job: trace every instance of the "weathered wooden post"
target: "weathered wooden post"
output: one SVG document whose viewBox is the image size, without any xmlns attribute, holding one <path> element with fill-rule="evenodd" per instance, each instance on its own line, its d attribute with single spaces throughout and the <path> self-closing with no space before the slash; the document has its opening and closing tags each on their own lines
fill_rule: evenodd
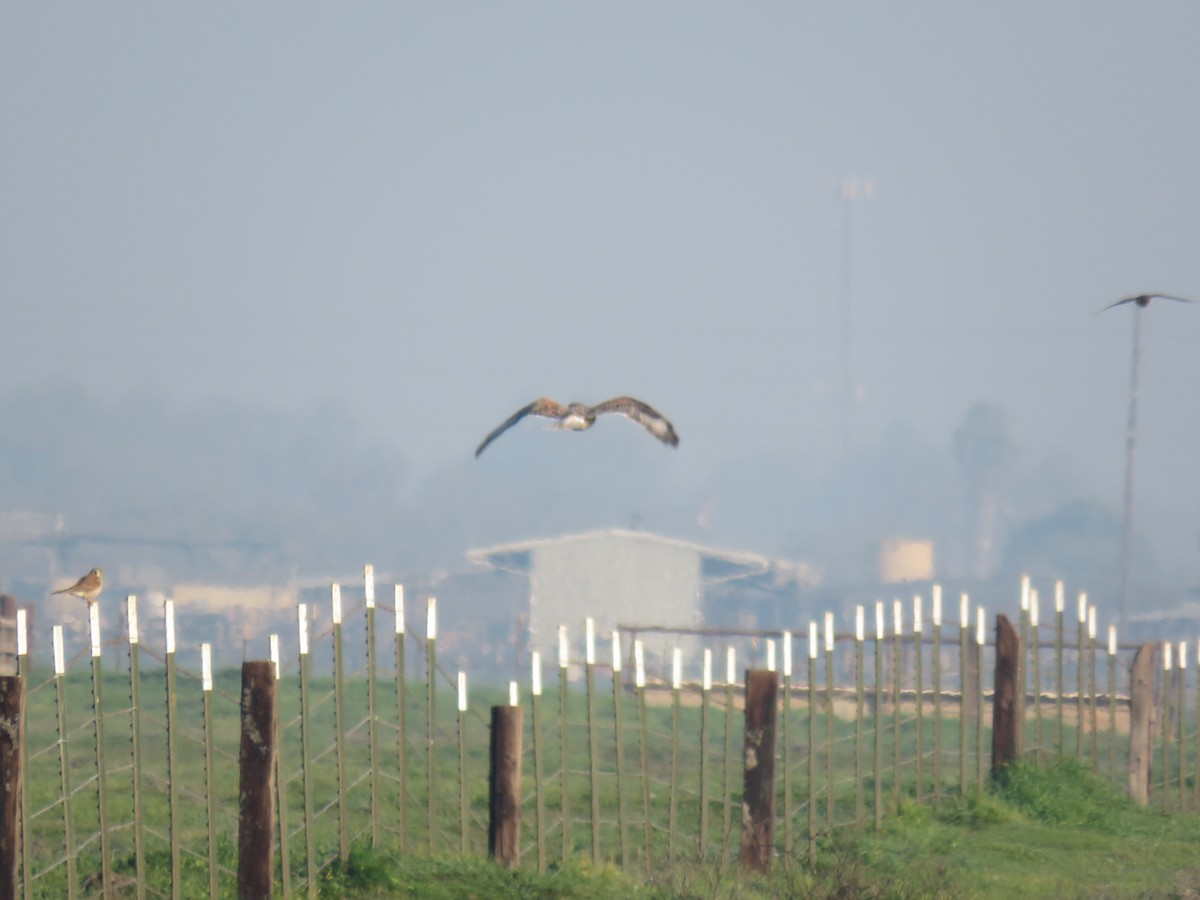
<svg viewBox="0 0 1200 900">
<path fill-rule="evenodd" d="M 17 626 L 16 622 L 18 605 L 16 598 L 7 594 L 1 594 L 0 599 L 0 675 L 17 675 Z"/>
<path fill-rule="evenodd" d="M 1005 615 L 999 614 L 996 620 L 996 654 L 994 684 L 992 760 L 992 770 L 993 776 L 1018 758 L 1021 741 L 1020 703 L 1018 695 L 1020 676 L 1020 641 L 1016 630 Z"/>
<path fill-rule="evenodd" d="M 1143 643 L 1134 656 L 1131 675 L 1130 744 L 1128 767 L 1128 792 L 1131 799 L 1142 805 L 1149 804 L 1152 752 L 1153 664 L 1156 647 L 1155 643 Z"/>
<path fill-rule="evenodd" d="M 776 673 L 768 670 L 748 670 L 746 674 L 743 812 L 743 826 L 740 855 L 743 868 L 765 872 L 769 867 L 772 850 L 775 807 L 774 769 L 778 682 Z"/>
<path fill-rule="evenodd" d="M 17 892 L 19 853 L 19 802 L 23 786 L 20 778 L 21 766 L 21 729 L 23 722 L 23 685 L 21 676 L 5 675 L 0 677 L 0 900 L 9 900 L 18 896 Z"/>
<path fill-rule="evenodd" d="M 493 706 L 491 710 L 488 851 L 489 857 L 506 866 L 515 867 L 520 862 L 520 826 L 522 730 L 523 710 L 518 706 Z"/>
<path fill-rule="evenodd" d="M 277 689 L 273 663 L 269 660 L 243 661 L 241 699 L 241 738 L 239 760 L 238 900 L 255 900 L 271 897 L 273 870 L 274 830 L 274 790 Z"/>
</svg>

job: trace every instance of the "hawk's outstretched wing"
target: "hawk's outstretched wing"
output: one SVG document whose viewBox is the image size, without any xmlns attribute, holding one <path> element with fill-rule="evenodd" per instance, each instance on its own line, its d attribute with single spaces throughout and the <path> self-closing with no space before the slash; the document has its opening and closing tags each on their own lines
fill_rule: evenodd
<svg viewBox="0 0 1200 900">
<path fill-rule="evenodd" d="M 474 453 L 477 458 L 488 445 L 503 433 L 528 415 L 532 415 L 553 418 L 562 418 L 566 413 L 568 409 L 550 398 L 542 397 L 517 411 L 487 435 Z"/>
<path fill-rule="evenodd" d="M 640 424 L 663 443 L 672 446 L 678 446 L 679 439 L 670 421 L 644 402 L 631 397 L 624 396 L 612 399 L 599 404 L 592 409 L 595 414 L 614 413 L 623 415 Z"/>
<path fill-rule="evenodd" d="M 1190 299 L 1177 296 L 1158 293 L 1151 293 L 1126 297 L 1118 300 L 1106 306 L 1093 315 L 1096 315 L 1120 305 L 1128 303 L 1136 303 L 1140 306 L 1144 306 L 1148 305 L 1150 300 L 1158 298 L 1174 300 L 1178 302 L 1193 303 Z"/>
</svg>

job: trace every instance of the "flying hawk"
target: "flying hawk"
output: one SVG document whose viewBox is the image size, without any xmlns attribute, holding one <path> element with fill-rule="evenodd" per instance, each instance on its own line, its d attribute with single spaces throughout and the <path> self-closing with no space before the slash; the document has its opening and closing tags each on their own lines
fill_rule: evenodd
<svg viewBox="0 0 1200 900">
<path fill-rule="evenodd" d="M 475 452 L 476 458 L 500 435 L 529 414 L 559 420 L 552 427 L 556 428 L 581 431 L 590 428 L 599 414 L 612 413 L 623 415 L 642 425 L 659 440 L 670 446 L 678 446 L 679 439 L 671 423 L 646 403 L 630 397 L 620 397 L 608 400 L 595 406 L 590 406 L 580 403 L 572 403 L 566 406 L 546 397 L 542 397 L 520 409 L 487 435 Z"/>
<path fill-rule="evenodd" d="M 99 568 L 94 568 L 72 585 L 53 592 L 55 594 L 67 594 L 78 597 L 87 601 L 90 606 L 103 589 L 103 570 Z"/>
<path fill-rule="evenodd" d="M 1097 312 L 1096 315 L 1107 310 L 1120 305 L 1128 303 L 1134 303 L 1139 307 L 1143 308 L 1148 306 L 1151 300 L 1157 298 L 1168 299 L 1180 302 L 1189 303 L 1194 302 L 1188 299 L 1176 296 L 1158 293 L 1148 293 L 1123 298 L 1112 303 Z"/>
</svg>

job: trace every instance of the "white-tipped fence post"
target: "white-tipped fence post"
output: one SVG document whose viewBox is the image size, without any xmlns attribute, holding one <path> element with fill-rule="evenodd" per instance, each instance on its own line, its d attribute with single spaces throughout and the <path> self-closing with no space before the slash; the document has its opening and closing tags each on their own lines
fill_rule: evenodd
<svg viewBox="0 0 1200 900">
<path fill-rule="evenodd" d="M 792 678 L 792 645 L 793 637 L 791 631 L 784 631 L 782 635 L 783 677 L 782 750 L 783 776 L 783 814 L 785 847 L 793 847 L 793 832 L 791 810 L 792 789 L 791 768 L 791 740 L 790 729 Z"/>
<path fill-rule="evenodd" d="M 903 655 L 903 607 L 901 599 L 893 599 L 893 629 L 891 658 L 892 670 L 892 710 L 893 718 L 892 727 L 893 749 L 893 804 L 898 806 L 901 798 L 902 728 L 902 675 L 904 666 Z"/>
<path fill-rule="evenodd" d="M 1116 725 L 1117 705 L 1116 686 L 1117 664 L 1117 625 L 1110 625 L 1108 629 L 1106 675 L 1107 673 L 1108 697 L 1109 758 L 1109 776 L 1115 783 L 1117 779 L 1117 730 Z"/>
<path fill-rule="evenodd" d="M 531 654 L 531 700 L 533 719 L 532 733 L 535 774 L 534 781 L 535 803 L 535 828 L 539 871 L 545 871 L 547 863 L 545 835 L 546 822 L 542 772 L 543 740 L 541 718 L 542 672 L 541 652 L 534 650 Z"/>
<path fill-rule="evenodd" d="M 978 716 L 977 735 L 977 789 L 981 797 L 984 789 L 986 765 L 984 727 L 985 718 L 984 665 L 984 653 L 986 645 L 986 618 L 984 606 L 976 609 L 977 620 L 976 625 L 976 643 L 978 660 L 976 678 Z"/>
<path fill-rule="evenodd" d="M 310 898 L 316 898 L 318 883 L 318 869 L 314 828 L 313 770 L 310 693 L 310 660 L 309 609 L 307 603 L 298 603 L 297 608 L 298 659 L 301 715 L 300 725 L 302 778 L 306 866 L 306 895 Z"/>
<path fill-rule="evenodd" d="M 807 688 L 807 773 L 808 795 L 808 840 L 810 861 L 815 861 L 816 851 L 816 738 L 815 722 L 816 718 L 816 679 L 817 657 L 819 648 L 818 637 L 818 624 L 810 620 L 807 647 L 808 651 Z"/>
<path fill-rule="evenodd" d="M 940 800 L 942 789 L 942 680 L 941 672 L 942 652 L 942 590 L 940 585 L 935 584 L 932 588 L 932 601 L 931 618 L 933 629 L 933 639 L 931 655 L 934 709 L 934 746 L 933 769 L 933 791 L 935 804 Z"/>
<path fill-rule="evenodd" d="M 680 648 L 675 646 L 672 655 L 672 704 L 671 727 L 671 768 L 668 837 L 668 857 L 672 862 L 675 858 L 679 783 L 679 723 L 680 697 L 682 682 L 682 661 Z"/>
<path fill-rule="evenodd" d="M 874 707 L 873 716 L 874 738 L 874 774 L 873 778 L 874 790 L 874 823 L 877 833 L 882 827 L 883 802 L 882 797 L 883 708 L 884 684 L 883 650 L 885 638 L 885 609 L 882 601 L 877 601 L 875 607 L 874 676 Z"/>
<path fill-rule="evenodd" d="M 1037 590 L 1031 589 L 1029 593 L 1028 626 L 1030 646 L 1029 653 L 1031 664 L 1031 680 L 1033 696 L 1035 757 L 1039 766 L 1043 763 L 1044 749 L 1041 709 L 1041 679 L 1039 626 L 1040 610 L 1039 596 Z"/>
<path fill-rule="evenodd" d="M 428 851 L 432 854 L 434 850 L 434 840 L 436 829 L 436 768 L 435 764 L 436 710 L 435 704 L 437 667 L 436 662 L 437 616 L 437 598 L 431 595 L 427 601 L 426 632 L 427 679 L 426 690 L 426 723 L 427 843 Z"/>
<path fill-rule="evenodd" d="M 825 683 L 826 705 L 826 775 L 827 793 L 826 816 L 828 829 L 832 831 L 835 820 L 834 771 L 835 725 L 834 705 L 835 697 L 835 684 L 834 651 L 835 641 L 833 612 L 827 611 L 824 615 Z"/>
<path fill-rule="evenodd" d="M 592 863 L 599 866 L 602 859 L 600 832 L 600 802 L 598 732 L 596 720 L 595 677 L 595 627 L 593 618 L 589 617 L 585 619 L 585 678 L 587 717 L 587 727 L 589 750 L 589 790 L 591 807 Z"/>
<path fill-rule="evenodd" d="M 1086 705 L 1086 675 L 1087 671 L 1086 652 L 1087 643 L 1086 634 L 1087 611 L 1088 605 L 1086 592 L 1080 592 L 1078 596 L 1077 662 L 1076 739 L 1076 758 L 1082 759 L 1084 751 L 1083 739 L 1085 731 Z"/>
<path fill-rule="evenodd" d="M 732 824 L 732 799 L 730 791 L 730 768 L 733 757 L 733 737 L 734 691 L 737 682 L 736 651 L 733 646 L 727 646 L 726 654 L 724 744 L 722 793 L 723 797 L 722 834 L 722 864 L 727 863 L 730 855 L 730 839 Z"/>
<path fill-rule="evenodd" d="M 466 728 L 467 699 L 467 677 L 465 672 L 459 671 L 457 678 L 458 697 L 457 710 L 457 729 L 459 749 L 459 785 L 460 833 L 460 854 L 465 857 L 468 852 L 468 796 L 466 767 L 467 751 Z M 516 685 L 514 681 L 510 686 L 510 706 L 515 706 Z"/>
<path fill-rule="evenodd" d="M 625 764 L 624 757 L 624 736 L 621 710 L 622 680 L 622 659 L 621 636 L 615 629 L 612 633 L 612 680 L 615 752 L 617 775 L 618 825 L 622 866 L 627 868 L 630 863 L 626 801 Z M 704 765 L 703 755 L 700 765 Z"/>
<path fill-rule="evenodd" d="M 855 699 L 856 705 L 854 746 L 855 796 L 855 828 L 861 830 L 864 818 L 863 771 L 862 753 L 863 749 L 864 683 L 865 612 L 863 605 L 857 605 L 855 611 Z"/>
<path fill-rule="evenodd" d="M 397 720 L 397 790 L 398 844 L 401 853 L 405 852 L 407 835 L 407 807 L 408 803 L 407 778 L 407 745 L 406 712 L 407 707 L 405 646 L 406 636 L 406 622 L 404 586 L 396 583 L 393 587 L 395 678 L 395 689 Z"/>
<path fill-rule="evenodd" d="M 138 900 L 144 900 L 146 877 L 144 851 L 144 823 L 143 819 L 140 690 L 140 663 L 139 628 L 136 595 L 128 595 L 126 599 L 126 616 L 129 653 L 130 717 L 132 763 L 133 826 L 135 869 L 138 886 Z"/>
<path fill-rule="evenodd" d="M 651 853 L 650 796 L 650 777 L 648 761 L 648 749 L 645 694 L 646 687 L 643 643 L 637 638 L 634 642 L 635 684 L 637 693 L 639 732 L 639 741 L 643 814 L 643 863 L 646 873 L 650 872 L 652 864 Z"/>
<path fill-rule="evenodd" d="M 171 891 L 173 898 L 178 898 L 182 889 L 181 865 L 182 837 L 178 801 L 178 787 L 179 775 L 177 765 L 175 733 L 178 727 L 176 701 L 176 632 L 173 600 L 168 598 L 163 602 L 165 651 L 164 662 L 166 686 L 166 734 L 168 821 L 171 880 Z"/>
<path fill-rule="evenodd" d="M 1063 703 L 1064 681 L 1064 616 L 1065 598 L 1064 585 L 1062 581 L 1058 579 L 1055 583 L 1054 603 L 1055 607 L 1055 680 L 1056 708 L 1055 712 L 1057 724 L 1056 750 L 1059 755 L 1063 754 L 1064 746 Z"/>
<path fill-rule="evenodd" d="M 570 835 L 571 831 L 570 800 L 568 789 L 568 779 L 569 763 L 568 740 L 569 724 L 568 719 L 569 649 L 566 625 L 559 625 L 558 631 L 559 698 L 560 702 L 559 719 L 560 755 L 560 798 L 562 825 L 562 864 L 566 864 L 570 857 L 572 848 Z"/>
<path fill-rule="evenodd" d="M 923 652 L 923 618 L 922 599 L 919 594 L 913 596 L 913 650 L 916 711 L 915 724 L 915 739 L 916 743 L 915 764 L 916 783 L 915 794 L 917 803 L 921 803 L 924 798 L 923 764 L 924 750 L 923 737 L 924 687 L 922 666 Z"/>
</svg>

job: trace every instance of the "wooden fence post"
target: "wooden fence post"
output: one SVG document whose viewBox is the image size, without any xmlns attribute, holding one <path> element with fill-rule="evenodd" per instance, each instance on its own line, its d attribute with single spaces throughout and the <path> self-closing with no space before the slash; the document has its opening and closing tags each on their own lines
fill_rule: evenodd
<svg viewBox="0 0 1200 900">
<path fill-rule="evenodd" d="M 506 866 L 515 867 L 520 862 L 520 821 L 522 733 L 523 710 L 520 706 L 493 706 L 491 710 L 488 852 L 489 857 Z"/>
<path fill-rule="evenodd" d="M 749 670 L 746 674 L 743 805 L 744 817 L 740 854 L 741 863 L 744 868 L 764 872 L 769 868 L 773 844 L 775 804 L 774 767 L 778 684 L 777 673 L 767 670 Z"/>
<path fill-rule="evenodd" d="M 1130 744 L 1128 766 L 1128 792 L 1131 799 L 1144 806 L 1149 803 L 1150 795 L 1153 695 L 1155 643 L 1143 643 L 1134 657 L 1131 676 Z"/>
<path fill-rule="evenodd" d="M 273 872 L 274 826 L 273 816 L 277 691 L 273 662 L 267 661 L 243 661 L 241 700 L 241 737 L 239 762 L 238 900 L 258 900 L 271 897 Z"/>
<path fill-rule="evenodd" d="M 17 639 L 16 632 L 18 603 L 15 597 L 3 593 L 0 597 L 0 675 L 17 675 Z"/>
<path fill-rule="evenodd" d="M 996 653 L 994 685 L 992 764 L 993 775 L 1018 758 L 1021 739 L 1020 704 L 1018 695 L 1019 683 L 1020 642 L 1016 630 L 1005 615 L 999 614 L 996 621 Z"/>
<path fill-rule="evenodd" d="M 17 897 L 19 850 L 19 801 L 23 786 L 20 779 L 21 729 L 23 722 L 23 693 L 22 676 L 0 675 L 0 900 L 9 900 Z"/>
</svg>

